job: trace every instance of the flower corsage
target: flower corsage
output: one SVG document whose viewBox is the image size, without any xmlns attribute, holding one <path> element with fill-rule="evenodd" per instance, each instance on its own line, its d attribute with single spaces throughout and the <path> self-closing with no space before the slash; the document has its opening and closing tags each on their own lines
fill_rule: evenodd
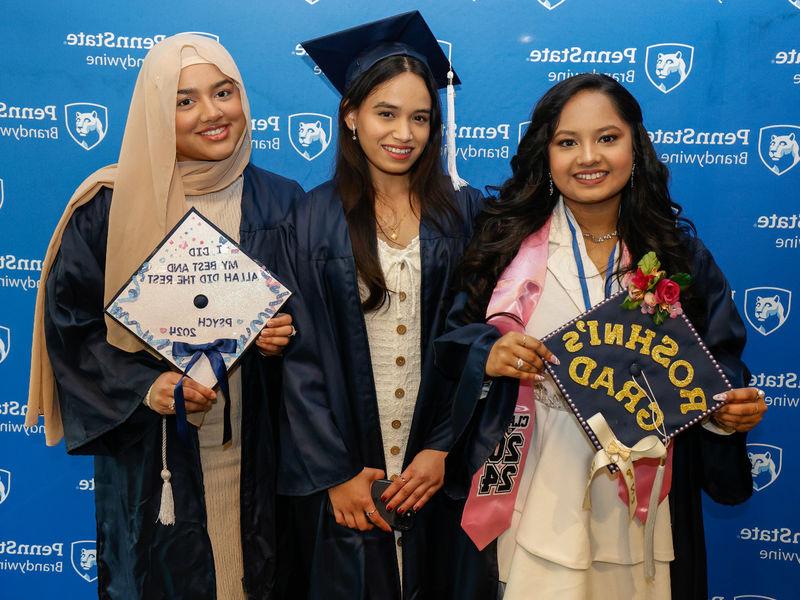
<svg viewBox="0 0 800 600">
<path fill-rule="evenodd" d="M 623 285 L 627 288 L 628 294 L 621 307 L 632 310 L 640 307 L 643 314 L 651 314 L 655 324 L 659 325 L 668 318 L 675 318 L 683 313 L 680 300 L 680 293 L 688 288 L 691 282 L 691 276 L 686 273 L 676 273 L 667 278 L 665 271 L 661 270 L 661 265 L 655 253 L 651 251 L 644 255 L 637 265 L 636 271 L 628 273 L 623 280 Z"/>
</svg>

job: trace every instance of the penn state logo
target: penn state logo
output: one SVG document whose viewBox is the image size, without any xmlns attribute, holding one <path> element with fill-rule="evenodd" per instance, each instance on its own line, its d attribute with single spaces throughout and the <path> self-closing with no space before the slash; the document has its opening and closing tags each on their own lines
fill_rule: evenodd
<svg viewBox="0 0 800 600">
<path fill-rule="evenodd" d="M 746 319 L 753 328 L 764 336 L 768 336 L 780 328 L 786 321 L 790 313 L 792 292 L 786 289 L 770 287 L 758 287 L 745 290 L 744 302 Z"/>
<path fill-rule="evenodd" d="M 92 103 L 72 103 L 65 105 L 65 117 L 67 130 L 72 139 L 80 146 L 88 151 L 92 149 L 102 142 L 107 133 L 108 123 L 108 112 L 105 106 Z"/>
<path fill-rule="evenodd" d="M 292 146 L 299 155 L 311 162 L 325 152 L 331 142 L 332 120 L 329 115 L 314 113 L 296 113 L 288 116 L 289 139 Z"/>
<path fill-rule="evenodd" d="M 97 578 L 97 557 L 96 544 L 95 540 L 79 540 L 71 543 L 71 564 L 76 573 L 87 582 L 94 582 Z"/>
<path fill-rule="evenodd" d="M 692 69 L 693 63 L 694 47 L 686 44 L 674 43 L 663 43 L 648 46 L 646 50 L 645 65 L 647 76 L 651 83 L 664 94 L 668 94 L 684 83 Z"/>
<path fill-rule="evenodd" d="M 207 32 L 195 31 L 185 31 L 174 35 L 197 35 L 207 37 L 214 40 L 218 42 L 221 40 L 219 35 Z"/>
<path fill-rule="evenodd" d="M 518 128 L 518 143 L 521 141 L 527 131 L 527 130 L 531 123 L 531 121 L 525 121 L 519 123 Z"/>
<path fill-rule="evenodd" d="M 0 326 L 0 363 L 4 362 L 8 356 L 10 352 L 11 346 L 11 331 L 8 327 Z"/>
<path fill-rule="evenodd" d="M 772 172 L 778 176 L 785 174 L 800 163 L 800 126 L 792 125 L 774 125 L 763 127 L 759 131 L 759 156 L 763 164 Z"/>
<path fill-rule="evenodd" d="M 799 10 L 800 10 L 800 0 L 788 0 L 790 4 Z"/>
<path fill-rule="evenodd" d="M 539 4 L 549 10 L 553 10 L 562 4 L 567 0 L 538 0 Z"/>
<path fill-rule="evenodd" d="M 0 469 L 0 504 L 3 504 L 8 497 L 10 493 L 11 489 L 11 472 L 4 469 Z"/>
<path fill-rule="evenodd" d="M 780 474 L 782 465 L 782 448 L 772 445 L 755 443 L 747 444 L 748 450 L 748 454 L 751 464 L 751 473 L 753 481 L 753 489 L 756 491 L 761 491 L 776 481 Z"/>
</svg>

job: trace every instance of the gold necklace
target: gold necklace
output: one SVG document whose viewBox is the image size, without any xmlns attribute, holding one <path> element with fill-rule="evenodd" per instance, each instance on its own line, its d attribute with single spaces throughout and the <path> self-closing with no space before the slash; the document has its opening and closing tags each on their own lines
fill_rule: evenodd
<svg viewBox="0 0 800 600">
<path fill-rule="evenodd" d="M 377 210 L 375 214 L 376 223 L 384 236 L 395 242 L 398 238 L 398 231 L 409 212 L 405 212 L 395 223 L 393 227 L 378 217 Z M 391 211 L 393 215 L 396 215 L 395 211 L 384 202 L 380 202 Z M 391 233 L 387 234 L 384 227 L 389 229 Z"/>
</svg>

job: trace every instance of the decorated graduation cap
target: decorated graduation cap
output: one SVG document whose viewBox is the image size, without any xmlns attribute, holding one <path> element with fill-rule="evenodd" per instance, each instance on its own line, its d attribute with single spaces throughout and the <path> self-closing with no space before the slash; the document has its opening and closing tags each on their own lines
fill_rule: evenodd
<svg viewBox="0 0 800 600">
<path fill-rule="evenodd" d="M 225 396 L 223 444 L 231 439 L 230 403 L 227 382 L 227 373 L 256 338 L 261 330 L 291 294 L 266 268 L 250 257 L 224 233 L 195 209 L 190 210 L 148 257 L 106 307 L 107 314 L 126 328 L 181 372 L 208 387 L 220 386 Z M 178 431 L 185 439 L 187 423 L 181 380 L 175 387 L 175 405 Z"/>
<path fill-rule="evenodd" d="M 438 87 L 447 89 L 447 128 L 446 143 L 449 175 L 456 190 L 467 184 L 457 174 L 455 140 L 455 96 L 454 85 L 462 83 L 451 67 L 450 58 L 445 53 L 419 11 L 412 11 L 354 27 L 303 42 L 302 47 L 320 68 L 340 94 L 345 95 L 352 84 L 381 60 L 394 56 L 411 56 L 426 65 Z"/>
<path fill-rule="evenodd" d="M 547 364 L 548 369 L 578 421 L 597 450 L 590 469 L 584 499 L 584 508 L 591 508 L 589 489 L 594 475 L 605 467 L 620 475 L 627 493 L 619 495 L 627 503 L 631 518 L 636 516 L 645 522 L 645 573 L 648 578 L 654 577 L 653 539 L 657 506 L 669 490 L 669 448 L 672 438 L 698 423 L 724 404 L 713 397 L 732 388 L 720 366 L 678 304 L 658 304 L 659 297 L 650 290 L 648 298 L 644 292 L 634 301 L 624 292 L 614 295 L 546 336 L 542 340 L 561 361 L 561 365 Z"/>
</svg>

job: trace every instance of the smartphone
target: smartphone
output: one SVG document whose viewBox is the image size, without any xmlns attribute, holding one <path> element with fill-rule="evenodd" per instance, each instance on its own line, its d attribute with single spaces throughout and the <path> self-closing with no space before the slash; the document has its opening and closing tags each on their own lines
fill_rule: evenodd
<svg viewBox="0 0 800 600">
<path fill-rule="evenodd" d="M 389 525 L 394 530 L 403 532 L 409 530 L 413 527 L 415 514 L 414 510 L 410 509 L 400 516 L 396 511 L 388 511 L 385 504 L 381 501 L 381 497 L 384 491 L 393 483 L 389 480 L 382 479 L 373 481 L 371 487 L 371 495 L 378 513 Z"/>
</svg>

